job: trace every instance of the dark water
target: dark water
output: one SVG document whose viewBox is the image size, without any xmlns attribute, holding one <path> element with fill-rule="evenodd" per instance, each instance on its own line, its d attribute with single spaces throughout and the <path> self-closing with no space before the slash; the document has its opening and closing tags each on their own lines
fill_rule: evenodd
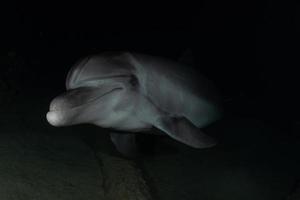
<svg viewBox="0 0 300 200">
<path fill-rule="evenodd" d="M 168 5 L 166 10 L 162 5 L 132 11 L 120 5 L 114 5 L 111 12 L 106 6 L 82 5 L 54 6 L 21 4 L 9 6 L 1 18 L 0 81 L 0 199 L 103 199 L 101 176 L 99 163 L 94 154 L 98 152 L 119 156 L 109 140 L 107 130 L 88 125 L 59 128 L 50 127 L 45 117 L 50 101 L 56 96 L 64 91 L 65 78 L 70 67 L 79 59 L 87 55 L 107 51 L 133 51 L 161 56 L 176 60 L 187 51 L 191 52 L 195 73 L 200 73 L 213 81 L 224 98 L 225 112 L 224 118 L 202 130 L 219 140 L 218 146 L 209 149 L 195 150 L 163 136 L 141 137 L 147 141 L 144 145 L 144 155 L 136 161 L 149 185 L 155 199 L 162 200 L 248 200 L 290 200 L 299 199 L 300 193 L 300 157 L 299 80 L 297 70 L 299 63 L 297 56 L 299 25 L 298 6 L 285 2 L 278 3 L 272 0 L 256 2 L 201 1 L 199 5 L 188 8 L 181 4 L 177 9 Z"/>
</svg>

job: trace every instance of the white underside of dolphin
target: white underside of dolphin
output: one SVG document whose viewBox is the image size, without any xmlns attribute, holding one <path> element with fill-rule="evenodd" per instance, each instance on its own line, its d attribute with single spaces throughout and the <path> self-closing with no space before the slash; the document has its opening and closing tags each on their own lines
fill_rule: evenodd
<svg viewBox="0 0 300 200">
<path fill-rule="evenodd" d="M 46 116 L 49 123 L 55 126 L 64 126 L 83 123 L 90 123 L 101 127 L 124 131 L 131 133 L 144 132 L 153 127 L 161 130 L 172 138 L 195 148 L 205 148 L 213 146 L 215 143 L 213 139 L 203 133 L 200 128 L 204 127 L 220 118 L 221 114 L 220 100 L 212 83 L 205 78 L 188 70 L 185 65 L 165 59 L 157 57 L 133 53 L 123 52 L 125 53 L 106 53 L 89 57 L 84 59 L 79 62 L 69 71 L 66 82 L 66 87 L 67 91 L 53 100 L 50 105 L 50 109 Z M 124 134 L 112 132 L 111 138 L 117 149 L 124 154 L 131 154 L 135 148 L 135 138 L 133 134 Z"/>
</svg>

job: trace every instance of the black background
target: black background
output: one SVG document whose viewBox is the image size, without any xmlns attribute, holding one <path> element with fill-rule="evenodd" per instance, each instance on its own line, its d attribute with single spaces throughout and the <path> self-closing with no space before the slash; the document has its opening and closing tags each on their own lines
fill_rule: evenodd
<svg viewBox="0 0 300 200">
<path fill-rule="evenodd" d="M 251 1 L 199 1 L 198 4 L 190 5 L 186 3 L 173 3 L 166 4 L 152 2 L 130 3 L 113 2 L 109 4 L 102 2 L 95 4 L 86 2 L 72 3 L 67 5 L 42 3 L 29 5 L 27 3 L 13 4 L 3 8 L 1 19 L 1 79 L 9 90 L 21 91 L 26 99 L 26 91 L 37 90 L 35 98 L 39 98 L 39 94 L 50 93 L 56 94 L 64 89 L 64 81 L 67 71 L 79 58 L 92 53 L 97 53 L 108 50 L 124 50 L 135 51 L 177 59 L 187 48 L 192 50 L 199 71 L 214 81 L 224 97 L 227 113 L 240 116 L 252 116 L 260 118 L 281 128 L 290 129 L 299 119 L 298 76 L 297 69 L 299 65 L 297 54 L 299 27 L 299 16 L 297 12 L 298 6 L 287 2 L 264 1 Z"/>
<path fill-rule="evenodd" d="M 87 55 L 110 50 L 134 51 L 161 56 L 176 60 L 188 49 L 192 52 L 195 63 L 195 73 L 200 73 L 214 81 L 222 96 L 225 107 L 225 117 L 202 130 L 217 139 L 218 143 L 215 148 L 203 149 L 193 149 L 167 137 L 153 136 L 141 136 L 146 138 L 144 147 L 147 151 L 142 159 L 142 166 L 156 195 L 164 199 L 235 199 L 282 199 L 288 195 L 299 195 L 300 165 L 299 155 L 300 149 L 299 63 L 298 53 L 299 41 L 299 6 L 288 1 L 263 0 L 257 1 L 220 1 L 208 0 L 190 4 L 185 1 L 168 3 L 144 2 L 137 3 L 100 1 L 96 4 L 86 1 L 56 4 L 43 2 L 32 4 L 25 2 L 0 6 L 0 126 L 1 146 L 0 185 L 10 198 L 31 195 L 46 195 L 62 197 L 70 194 L 77 198 L 81 196 L 96 196 L 91 185 L 96 185 L 88 179 L 84 182 L 77 170 L 76 164 L 70 168 L 70 159 L 83 166 L 89 150 L 81 150 L 80 143 L 84 142 L 95 152 L 114 154 L 115 149 L 110 141 L 108 131 L 95 126 L 83 125 L 56 128 L 50 125 L 45 118 L 51 100 L 65 90 L 65 79 L 68 71 L 77 60 Z M 75 180 L 73 189 L 65 191 L 60 188 L 64 185 L 69 188 Z M 25 191 L 35 185 L 35 190 Z M 67 163 L 67 167 L 61 167 L 63 163 Z"/>
</svg>

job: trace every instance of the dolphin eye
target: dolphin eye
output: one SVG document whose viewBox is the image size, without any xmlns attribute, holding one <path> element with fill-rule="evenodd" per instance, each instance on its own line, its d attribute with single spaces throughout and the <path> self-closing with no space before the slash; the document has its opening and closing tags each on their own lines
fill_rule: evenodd
<svg viewBox="0 0 300 200">
<path fill-rule="evenodd" d="M 133 75 L 131 75 L 130 78 L 129 83 L 133 86 L 137 86 L 139 82 L 138 81 L 137 77 Z"/>
</svg>

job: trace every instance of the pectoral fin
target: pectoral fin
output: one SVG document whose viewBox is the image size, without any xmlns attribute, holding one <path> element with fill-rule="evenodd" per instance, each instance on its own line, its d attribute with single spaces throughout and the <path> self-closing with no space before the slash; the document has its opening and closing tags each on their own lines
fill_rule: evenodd
<svg viewBox="0 0 300 200">
<path fill-rule="evenodd" d="M 208 148 L 213 146 L 216 144 L 215 140 L 211 137 L 205 134 L 198 128 L 194 125 L 187 119 L 184 117 L 175 117 L 163 116 L 158 118 L 154 124 L 154 126 L 163 131 L 167 134 L 172 138 L 178 141 L 195 148 Z"/>
<path fill-rule="evenodd" d="M 144 105 L 137 110 L 143 111 L 137 113 L 137 117 L 142 121 L 146 123 L 150 124 L 166 133 L 172 138 L 178 141 L 195 148 L 208 148 L 214 146 L 216 143 L 214 139 L 209 136 L 205 134 L 197 127 L 186 118 L 182 116 L 183 117 L 173 117 L 164 112 L 157 107 L 148 99 L 140 95 L 140 105 Z"/>
<path fill-rule="evenodd" d="M 135 134 L 129 133 L 128 134 L 124 133 L 111 132 L 110 135 L 111 139 L 115 146 L 118 151 L 122 154 L 127 157 L 134 157 L 138 156 L 138 148 Z"/>
</svg>

